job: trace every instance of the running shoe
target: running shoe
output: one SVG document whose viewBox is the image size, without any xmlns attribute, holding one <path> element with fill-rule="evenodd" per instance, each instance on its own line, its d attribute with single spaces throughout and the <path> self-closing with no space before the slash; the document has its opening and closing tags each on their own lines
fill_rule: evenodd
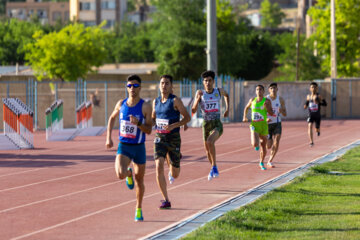
<svg viewBox="0 0 360 240">
<path fill-rule="evenodd" d="M 314 146 L 314 143 L 311 143 L 309 144 L 311 148 L 312 147 Z"/>
<path fill-rule="evenodd" d="M 255 146 L 255 150 L 258 151 L 259 149 L 258 145 L 256 148 Z"/>
<path fill-rule="evenodd" d="M 213 177 L 214 179 L 214 170 L 212 167 L 208 176 L 208 181 L 212 180 Z"/>
<path fill-rule="evenodd" d="M 213 177 L 216 177 L 214 178 L 219 177 L 219 172 L 217 166 L 213 166 Z"/>
<path fill-rule="evenodd" d="M 127 169 L 131 172 L 131 176 L 130 177 L 126 177 L 126 184 L 127 186 L 131 191 L 134 187 L 134 182 L 133 180 L 132 169 L 130 168 Z"/>
<path fill-rule="evenodd" d="M 320 132 L 317 132 L 317 136 L 320 136 Z"/>
<path fill-rule="evenodd" d="M 170 201 L 164 200 L 163 201 L 162 199 L 161 204 L 159 207 L 160 210 L 166 209 L 170 209 L 171 208 L 171 204 Z"/>
<path fill-rule="evenodd" d="M 264 168 L 264 163 L 262 161 L 259 165 L 261 169 L 262 170 L 266 170 L 265 166 Z"/>
<path fill-rule="evenodd" d="M 275 166 L 270 162 L 268 162 L 267 165 L 269 168 L 274 168 Z"/>
<path fill-rule="evenodd" d="M 137 208 L 135 212 L 135 220 L 136 222 L 145 220 L 143 218 L 143 217 L 141 208 Z"/>
<path fill-rule="evenodd" d="M 170 184 L 174 184 L 173 183 L 175 179 L 172 177 L 170 170 L 168 176 L 169 182 Z"/>
</svg>

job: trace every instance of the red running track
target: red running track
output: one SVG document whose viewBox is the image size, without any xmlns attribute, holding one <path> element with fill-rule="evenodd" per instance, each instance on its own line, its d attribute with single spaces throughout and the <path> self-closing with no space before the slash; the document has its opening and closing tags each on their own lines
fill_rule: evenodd
<svg viewBox="0 0 360 240">
<path fill-rule="evenodd" d="M 116 150 L 105 150 L 105 136 L 93 137 L 80 137 L 68 142 L 45 142 L 45 133 L 35 133 L 35 150 L 0 151 L 0 239 L 133 239 L 140 238 L 159 231 L 218 204 L 258 185 L 348 144 L 360 139 L 360 121 L 352 120 L 322 121 L 321 137 L 314 137 L 316 143 L 312 149 L 308 146 L 307 127 L 306 121 L 283 122 L 283 133 L 278 154 L 274 161 L 276 167 L 262 172 L 258 166 L 258 154 L 250 145 L 250 132 L 247 124 L 224 124 L 224 134 L 216 143 L 218 167 L 221 176 L 208 182 L 207 177 L 210 167 L 203 146 L 201 129 L 191 128 L 182 134 L 182 151 L 181 174 L 172 186 L 168 184 L 169 195 L 173 208 L 169 210 L 158 210 L 161 198 L 155 177 L 155 165 L 153 159 L 153 134 L 147 138 L 146 146 L 148 159 L 145 180 L 146 190 L 143 205 L 144 222 L 134 223 L 135 191 L 128 190 L 124 182 L 117 179 L 114 170 L 114 161 Z M 113 140 L 117 139 L 117 132 L 113 130 Z"/>
</svg>

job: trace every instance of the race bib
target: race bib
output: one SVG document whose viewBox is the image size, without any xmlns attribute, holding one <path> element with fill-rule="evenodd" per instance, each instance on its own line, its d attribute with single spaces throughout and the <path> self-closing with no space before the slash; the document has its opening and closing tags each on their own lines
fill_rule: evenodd
<svg viewBox="0 0 360 240">
<path fill-rule="evenodd" d="M 309 110 L 312 112 L 317 112 L 318 110 L 318 104 L 311 102 L 309 104 Z"/>
<path fill-rule="evenodd" d="M 162 119 L 156 118 L 156 122 L 157 130 L 158 133 L 170 133 L 170 131 L 164 129 L 164 126 L 168 126 L 169 124 L 169 120 L 167 119 Z"/>
<path fill-rule="evenodd" d="M 204 107 L 204 111 L 207 112 L 218 112 L 219 110 L 219 102 L 215 100 L 216 101 L 207 100 L 206 102 L 205 100 Z"/>
<path fill-rule="evenodd" d="M 260 113 L 256 112 L 252 112 L 252 119 L 255 123 L 256 122 L 264 121 L 264 118 Z"/>
<path fill-rule="evenodd" d="M 129 121 L 123 120 L 121 120 L 120 127 L 120 136 L 128 138 L 132 138 L 132 139 L 136 138 L 137 128 L 137 126 Z"/>
</svg>

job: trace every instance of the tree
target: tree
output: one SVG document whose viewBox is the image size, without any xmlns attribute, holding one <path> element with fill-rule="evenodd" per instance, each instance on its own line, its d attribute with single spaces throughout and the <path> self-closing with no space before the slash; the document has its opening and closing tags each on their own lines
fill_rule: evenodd
<svg viewBox="0 0 360 240">
<path fill-rule="evenodd" d="M 0 63 L 4 65 L 14 65 L 17 63 L 24 64 L 25 60 L 25 51 L 24 47 L 29 43 L 34 42 L 32 35 L 37 31 L 41 29 L 41 26 L 30 22 L 21 21 L 16 19 L 5 19 L 0 22 Z"/>
<path fill-rule="evenodd" d="M 279 71 L 285 75 L 275 79 L 278 81 L 294 81 L 296 78 L 296 49 L 297 37 L 290 33 L 286 33 L 277 37 L 277 43 L 281 46 L 282 51 L 276 56 L 280 65 Z M 304 36 L 301 36 L 301 43 L 302 43 L 300 47 L 301 51 L 299 62 L 299 80 L 305 80 L 322 79 L 326 76 L 326 72 L 322 71 L 320 66 L 321 62 L 320 57 L 314 56 L 313 52 L 314 48 L 313 41 L 304 39 Z"/>
<path fill-rule="evenodd" d="M 109 56 L 106 62 L 114 62 L 118 63 L 127 62 L 154 62 L 154 51 L 150 48 L 151 41 L 150 26 L 145 24 L 137 25 L 134 23 L 128 22 L 124 22 L 119 26 L 115 26 L 115 31 L 111 32 L 107 42 L 106 47 Z"/>
<path fill-rule="evenodd" d="M 74 81 L 81 77 L 84 78 L 89 72 L 93 71 L 92 68 L 101 66 L 106 58 L 105 41 L 107 33 L 101 29 L 104 24 L 94 27 L 89 27 L 85 28 L 82 24 L 75 24 L 73 25 L 69 25 L 58 32 L 53 32 L 46 34 L 42 31 L 38 31 L 34 34 L 35 42 L 31 43 L 26 46 L 27 51 L 26 58 L 30 64 L 35 73 L 36 77 L 40 80 L 46 77 L 51 79 L 56 78 L 69 81 Z"/>
<path fill-rule="evenodd" d="M 360 11 L 360 4 L 358 0 L 343 0 L 341 1 L 335 1 L 336 5 L 336 22 L 337 68 L 338 77 L 350 77 L 359 76 L 360 72 L 360 66 L 359 62 L 360 56 L 360 43 L 359 39 L 360 35 L 360 22 L 358 18 L 358 15 Z M 312 23 L 315 28 L 315 32 L 311 37 L 316 43 L 316 49 L 323 60 L 321 64 L 322 69 L 330 75 L 331 73 L 331 65 L 330 61 L 331 57 L 330 52 L 330 0 L 318 0 L 316 5 L 309 10 L 309 13 L 313 21 Z"/>
<path fill-rule="evenodd" d="M 153 20 L 152 47 L 155 52 L 156 59 L 160 64 L 158 70 L 159 74 L 172 74 L 176 79 L 187 78 L 195 79 L 199 78 L 201 72 L 205 70 L 206 64 L 206 56 L 204 50 L 206 46 L 206 29 L 204 13 L 205 5 L 205 1 L 201 0 L 174 0 L 170 1 L 166 0 L 153 0 L 152 2 L 158 10 L 153 16 Z"/>
<path fill-rule="evenodd" d="M 285 15 L 281 10 L 280 5 L 279 7 L 278 3 L 271 4 L 269 0 L 264 0 L 261 4 L 260 12 L 261 16 L 261 26 L 264 28 L 276 28 L 281 24 L 282 20 L 285 16 Z"/>
</svg>

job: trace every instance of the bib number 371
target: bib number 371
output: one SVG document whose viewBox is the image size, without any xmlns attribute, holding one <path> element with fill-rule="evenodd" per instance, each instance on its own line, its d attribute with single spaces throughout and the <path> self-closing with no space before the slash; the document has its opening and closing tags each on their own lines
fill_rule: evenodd
<svg viewBox="0 0 360 240">
<path fill-rule="evenodd" d="M 120 136 L 128 138 L 136 138 L 137 126 L 133 124 L 129 121 L 123 120 L 121 120 L 120 131 Z"/>
</svg>

